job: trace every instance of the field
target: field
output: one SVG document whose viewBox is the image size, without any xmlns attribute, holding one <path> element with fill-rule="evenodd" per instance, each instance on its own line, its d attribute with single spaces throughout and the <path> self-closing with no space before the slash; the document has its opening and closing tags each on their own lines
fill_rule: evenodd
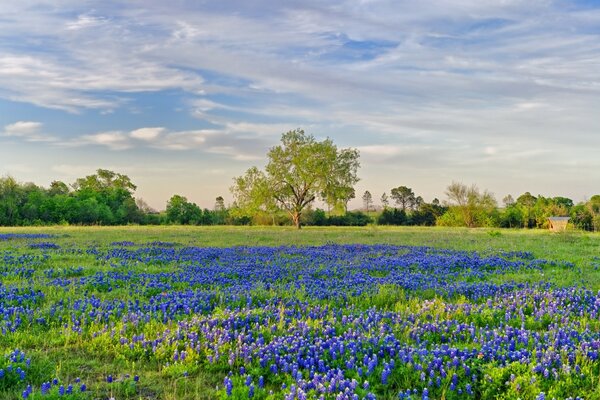
<svg viewBox="0 0 600 400">
<path fill-rule="evenodd" d="M 0 228 L 0 399 L 458 399 L 562 399 L 571 398 L 600 399 L 600 235 L 575 232 L 553 234 L 544 231 L 478 230 L 426 228 L 341 228 L 337 229 L 157 227 L 83 228 Z"/>
</svg>

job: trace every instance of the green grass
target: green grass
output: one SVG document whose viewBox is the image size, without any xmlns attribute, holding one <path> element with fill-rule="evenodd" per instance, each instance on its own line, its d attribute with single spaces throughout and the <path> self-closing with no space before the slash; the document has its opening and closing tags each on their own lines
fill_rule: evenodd
<svg viewBox="0 0 600 400">
<path fill-rule="evenodd" d="M 547 231 L 401 227 L 327 228 L 306 227 L 301 230 L 288 227 L 190 227 L 172 226 L 144 227 L 138 226 L 116 227 L 61 227 L 0 228 L 0 233 L 47 233 L 57 236 L 49 240 L 67 249 L 109 246 L 111 242 L 130 241 L 140 244 L 153 241 L 174 242 L 181 246 L 219 247 L 240 246 L 310 246 L 330 243 L 345 244 L 385 244 L 432 247 L 476 251 L 482 254 L 501 251 L 529 251 L 536 257 L 556 261 L 558 265 L 544 268 L 542 272 L 521 272 L 497 277 L 498 282 L 512 280 L 519 282 L 547 281 L 560 286 L 581 286 L 600 291 L 600 234 L 579 232 L 551 233 Z M 110 326 L 105 338 L 100 337 L 91 342 L 58 326 L 50 326 L 45 330 L 21 331 L 0 337 L 0 354 L 18 347 L 32 354 L 33 382 L 39 385 L 49 377 L 57 376 L 66 383 L 79 376 L 86 382 L 93 393 L 108 397 L 132 399 L 210 399 L 216 396 L 214 388 L 222 384 L 224 372 L 201 369 L 192 372 L 189 379 L 175 379 L 182 371 L 169 371 L 155 359 L 145 363 L 133 361 L 114 348 L 110 337 L 110 330 L 118 330 L 120 326 Z M 112 267 L 86 254 L 62 254 L 40 264 L 39 269 L 68 270 L 73 267 L 86 266 L 85 275 L 108 270 Z M 356 301 L 366 307 L 375 307 L 399 311 L 409 306 L 405 300 L 405 292 L 393 287 L 381 287 L 376 296 Z M 132 376 L 136 373 L 145 376 L 138 388 L 132 389 L 131 378 L 124 376 L 115 377 L 119 383 L 110 386 L 103 380 L 107 373 L 115 370 L 128 371 Z M 105 288 L 89 288 L 105 299 L 127 297 L 127 288 L 119 288 L 109 291 Z M 23 251 L 23 240 L 0 242 L 0 250 Z M 47 303 L 69 296 L 68 292 L 56 291 L 47 293 Z M 24 280 L 12 277 L 2 279 L 3 285 L 31 284 Z M 145 266 L 150 273 L 159 271 L 164 267 L 160 265 Z M 10 398 L 16 393 L 0 390 L 0 398 Z M 564 268 L 559 265 L 564 262 L 574 263 L 575 268 Z M 28 252 L 41 254 L 41 251 L 27 249 Z M 424 294 L 423 299 L 435 296 Z M 170 328 L 176 329 L 174 322 Z"/>
<path fill-rule="evenodd" d="M 380 227 L 374 226 L 353 228 L 349 227 L 306 227 L 300 230 L 290 227 L 231 227 L 149 226 L 103 227 L 20 227 L 16 228 L 0 227 L 0 233 L 48 233 L 58 236 L 51 241 L 67 248 L 95 245 L 104 246 L 116 241 L 129 241 L 140 243 L 156 241 L 173 242 L 181 246 L 219 247 L 240 246 L 280 246 L 284 245 L 303 246 L 323 245 L 328 243 L 347 244 L 386 244 L 416 246 L 424 246 L 482 252 L 511 251 L 529 251 L 537 258 L 573 263 L 577 267 L 568 271 L 559 268 L 545 271 L 546 276 L 516 275 L 510 278 L 525 281 L 542 279 L 562 285 L 583 285 L 595 290 L 600 289 L 600 233 L 572 231 L 560 233 L 553 233 L 546 230 L 511 230 L 428 227 Z M 52 260 L 57 268 L 81 260 L 66 255 L 62 260 Z M 14 240 L 0 244 L 0 249 L 8 249 L 18 244 Z"/>
</svg>

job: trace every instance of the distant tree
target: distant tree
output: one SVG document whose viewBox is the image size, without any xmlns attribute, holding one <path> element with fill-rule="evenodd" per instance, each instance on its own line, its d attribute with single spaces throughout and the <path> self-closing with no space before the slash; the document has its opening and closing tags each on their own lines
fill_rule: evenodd
<svg viewBox="0 0 600 400">
<path fill-rule="evenodd" d="M 373 199 L 371 194 L 368 190 L 366 191 L 365 191 L 362 197 L 363 203 L 363 205 L 366 211 L 369 212 L 373 203 Z"/>
<path fill-rule="evenodd" d="M 215 200 L 214 210 L 220 212 L 225 211 L 226 207 L 225 206 L 224 199 L 222 196 L 218 196 Z"/>
<path fill-rule="evenodd" d="M 227 210 L 224 201 L 224 199 L 221 195 L 215 198 L 215 203 L 213 213 L 211 220 L 212 220 L 212 224 L 217 225 L 222 225 L 226 223 L 227 214 Z"/>
<path fill-rule="evenodd" d="M 530 194 L 530 192 L 525 192 L 517 198 L 516 202 L 521 205 L 529 207 L 533 207 L 538 199 L 536 197 Z"/>
<path fill-rule="evenodd" d="M 81 190 L 90 189 L 96 191 L 100 191 L 108 189 L 122 189 L 132 194 L 137 188 L 128 176 L 108 170 L 102 169 L 98 169 L 95 174 L 87 176 L 84 178 L 79 178 L 72 186 L 77 190 Z"/>
<path fill-rule="evenodd" d="M 564 197 L 558 196 L 557 197 L 553 197 L 552 200 L 553 204 L 554 204 L 567 210 L 568 210 L 574 206 L 574 203 L 572 199 Z"/>
<path fill-rule="evenodd" d="M 414 207 L 415 209 L 419 209 L 424 203 L 425 205 L 424 199 L 420 196 L 416 196 L 414 202 Z"/>
<path fill-rule="evenodd" d="M 20 212 L 20 208 L 23 201 L 23 190 L 17 181 L 12 176 L 7 176 L 0 179 L 0 225 L 18 225 L 21 223 Z"/>
<path fill-rule="evenodd" d="M 523 227 L 523 217 L 521 208 L 516 205 L 514 202 L 513 204 L 506 206 L 502 212 L 499 217 L 499 226 L 505 228 L 518 228 Z"/>
<path fill-rule="evenodd" d="M 389 199 L 386 193 L 384 192 L 381 197 L 380 199 L 382 206 L 383 210 L 384 209 L 388 208 L 389 204 Z"/>
<path fill-rule="evenodd" d="M 417 210 L 412 213 L 410 217 L 410 221 L 411 225 L 424 226 L 435 226 L 437 218 L 437 212 L 436 207 L 430 204 L 424 203 Z"/>
<path fill-rule="evenodd" d="M 486 220 L 496 208 L 496 202 L 492 194 L 484 190 L 482 194 L 475 185 L 469 187 L 461 183 L 454 182 L 447 187 L 446 194 L 450 201 L 451 207 L 458 212 L 462 219 L 463 224 L 468 227 L 484 226 L 488 224 Z"/>
<path fill-rule="evenodd" d="M 407 225 L 408 219 L 406 213 L 403 209 L 393 208 L 384 208 L 383 212 L 378 216 L 377 223 L 380 225 Z"/>
<path fill-rule="evenodd" d="M 200 225 L 203 221 L 203 213 L 199 206 L 194 203 L 189 202 L 186 197 L 179 195 L 173 195 L 167 203 L 166 211 L 167 217 L 167 222 L 185 225 L 189 224 L 192 225 Z"/>
<path fill-rule="evenodd" d="M 167 221 L 171 223 L 177 223 L 182 224 L 183 222 L 185 210 L 185 205 L 187 202 L 187 198 L 183 196 L 179 195 L 173 195 L 168 201 L 166 207 Z"/>
<path fill-rule="evenodd" d="M 142 213 L 147 214 L 152 214 L 156 213 L 156 210 L 149 205 L 144 199 L 140 198 L 136 198 L 135 202 L 137 207 Z"/>
<path fill-rule="evenodd" d="M 573 224 L 579 229 L 590 231 L 594 230 L 594 215 L 588 205 L 590 202 L 578 204 L 571 208 L 570 217 Z"/>
<path fill-rule="evenodd" d="M 520 208 L 523 221 L 523 226 L 528 228 L 532 228 L 536 226 L 536 218 L 534 212 L 534 208 L 538 199 L 534 196 L 529 193 L 531 192 L 525 192 L 516 199 L 516 205 Z"/>
<path fill-rule="evenodd" d="M 61 195 L 65 195 L 69 193 L 69 188 L 66 183 L 65 183 L 61 181 L 56 181 L 56 180 L 51 182 L 48 192 L 51 196 Z"/>
<path fill-rule="evenodd" d="M 286 211 L 290 216 L 293 223 L 297 228 L 301 228 L 301 216 L 303 212 L 318 196 L 322 196 L 329 203 L 351 198 L 348 188 L 359 180 L 356 175 L 359 164 L 358 159 L 358 151 L 351 149 L 346 149 L 339 151 L 330 139 L 319 142 L 311 135 L 307 135 L 301 130 L 293 130 L 282 135 L 281 145 L 271 148 L 267 155 L 269 160 L 265 169 L 266 173 L 251 169 L 247 171 L 245 176 L 234 178 L 235 183 L 232 192 L 236 198 L 236 204 L 251 203 L 260 203 L 263 199 L 268 204 L 273 202 Z M 265 184 L 265 189 L 252 187 L 255 182 L 261 185 Z M 254 196 L 258 197 L 249 201 L 246 196 Z M 238 198 L 238 194 L 242 194 L 242 198 Z M 240 187 L 241 182 L 245 187 Z"/>
<path fill-rule="evenodd" d="M 503 198 L 503 203 L 505 207 L 510 207 L 514 205 L 515 203 L 515 201 L 511 194 L 509 194 Z"/>
<path fill-rule="evenodd" d="M 406 211 L 414 208 L 416 199 L 415 194 L 412 189 L 405 186 L 399 186 L 391 190 L 391 196 L 395 201 L 397 205 L 399 205 L 402 210 L 406 212 Z"/>
<path fill-rule="evenodd" d="M 113 224 L 124 224 L 132 222 L 140 222 L 142 215 L 136 204 L 133 194 L 136 188 L 128 176 L 105 169 L 98 169 L 96 173 L 76 180 L 72 185 L 75 190 L 72 195 L 79 201 L 83 201 L 89 199 L 94 199 L 96 203 L 92 202 L 85 203 L 87 208 L 91 207 L 94 203 L 98 209 L 94 213 L 97 217 L 93 223 L 106 225 Z M 84 220 L 76 223 L 87 224 L 93 214 L 88 211 Z M 75 222 L 73 219 L 68 222 Z"/>
</svg>

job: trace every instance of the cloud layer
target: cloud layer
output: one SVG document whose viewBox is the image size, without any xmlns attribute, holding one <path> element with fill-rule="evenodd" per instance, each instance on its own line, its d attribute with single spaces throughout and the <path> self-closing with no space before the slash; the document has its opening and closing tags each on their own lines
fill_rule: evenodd
<svg viewBox="0 0 600 400">
<path fill-rule="evenodd" d="M 404 183 L 432 196 L 439 195 L 452 179 L 476 182 L 498 192 L 521 190 L 553 192 L 558 179 L 566 194 L 576 198 L 594 194 L 594 188 L 585 189 L 579 181 L 598 186 L 600 135 L 600 7 L 588 2 L 549 0 L 488 2 L 466 0 L 417 2 L 384 0 L 372 1 L 211 2 L 204 4 L 183 1 L 99 2 L 24 0 L 0 5 L 0 102 L 20 111 L 0 116 L 0 142 L 21 143 L 21 149 L 46 143 L 78 154 L 91 147 L 127 158 L 146 150 L 175 155 L 185 150 L 218 157 L 211 163 L 256 162 L 277 140 L 280 133 L 300 126 L 320 137 L 330 136 L 342 146 L 358 147 L 363 153 L 363 181 L 358 190 L 382 191 Z"/>
</svg>

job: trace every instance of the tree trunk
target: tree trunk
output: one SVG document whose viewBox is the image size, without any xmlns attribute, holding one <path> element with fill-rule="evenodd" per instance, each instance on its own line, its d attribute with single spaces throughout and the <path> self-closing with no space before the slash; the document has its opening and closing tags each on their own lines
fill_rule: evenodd
<svg viewBox="0 0 600 400">
<path fill-rule="evenodd" d="M 301 213 L 297 212 L 295 212 L 292 216 L 293 222 L 297 229 L 301 229 L 301 224 L 300 219 Z"/>
</svg>

